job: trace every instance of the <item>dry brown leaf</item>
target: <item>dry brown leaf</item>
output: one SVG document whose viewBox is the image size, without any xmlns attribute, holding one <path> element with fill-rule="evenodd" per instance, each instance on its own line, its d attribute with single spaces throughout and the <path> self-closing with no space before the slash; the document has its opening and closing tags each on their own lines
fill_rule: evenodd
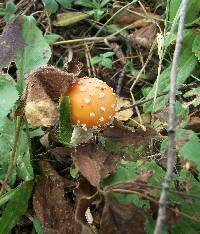
<svg viewBox="0 0 200 234">
<path fill-rule="evenodd" d="M 140 7 L 131 7 L 133 8 L 126 9 L 120 12 L 115 18 L 115 23 L 119 24 L 119 25 L 124 27 L 129 25 L 137 21 L 141 21 L 142 19 L 142 24 L 139 25 L 143 27 L 144 27 L 148 25 L 152 22 L 156 20 L 160 20 L 162 18 L 158 15 L 156 15 L 152 13 L 146 11 L 146 12 Z"/>
<path fill-rule="evenodd" d="M 123 111 L 118 112 L 115 114 L 115 118 L 120 121 L 126 121 L 130 119 L 133 114 L 133 110 L 131 108 Z M 122 107 L 126 107 L 131 105 L 130 101 L 120 97 L 118 97 L 117 100 L 117 111 Z"/>
<path fill-rule="evenodd" d="M 143 131 L 139 128 L 137 129 L 133 132 L 129 130 L 123 128 L 117 127 L 111 128 L 113 127 L 107 127 L 103 132 L 104 136 L 108 138 L 111 142 L 114 142 L 119 144 L 122 146 L 126 146 L 130 144 L 134 145 L 134 146 L 138 147 L 141 145 L 145 146 L 149 145 L 150 141 L 153 137 L 157 137 L 157 136 L 156 132 L 152 129 L 148 128 L 147 129 L 146 131 Z"/>
<path fill-rule="evenodd" d="M 58 175 L 51 165 L 46 161 L 40 161 L 40 168 L 42 172 L 42 175 L 38 177 L 36 186 L 35 191 L 33 197 L 33 206 L 36 214 L 40 221 L 45 234 L 74 234 L 74 211 L 69 201 L 65 199 L 64 194 L 64 183 L 62 177 Z"/>
<path fill-rule="evenodd" d="M 118 203 L 113 199 L 107 197 L 106 201 L 105 206 L 103 210 L 100 227 L 100 234 L 125 234 L 123 233 L 130 234 L 134 233 L 141 234 L 145 234 L 145 217 L 144 210 L 135 206 L 132 204 L 123 205 Z"/>
<path fill-rule="evenodd" d="M 70 85 L 78 78 L 71 73 L 65 72 L 53 67 L 41 67 L 28 76 L 27 81 L 25 92 L 23 96 L 23 101 L 25 104 L 25 114 L 28 122 L 34 126 L 44 126 L 48 127 L 55 124 L 58 118 L 58 114 L 57 103 L 61 95 L 65 93 Z"/>
<path fill-rule="evenodd" d="M 16 58 L 17 51 L 18 51 L 23 48 L 24 44 L 24 42 L 22 38 L 22 29 L 20 21 L 18 17 L 13 23 L 7 24 L 4 28 L 2 35 L 0 37 L 0 70 L 5 66 L 6 66 Z"/>
<path fill-rule="evenodd" d="M 135 31 L 128 36 L 128 37 L 133 43 L 147 48 L 151 48 L 156 38 L 158 31 L 158 27 L 155 23 L 151 23 L 151 24 L 145 26 Z"/>
<path fill-rule="evenodd" d="M 102 180 L 107 177 L 110 173 L 114 171 L 119 160 L 121 156 L 120 154 L 112 154 L 106 151 L 102 146 L 94 144 L 95 143 L 89 143 L 91 144 L 83 145 L 79 146 L 73 154 L 72 152 L 72 157 L 75 164 L 78 168 L 81 174 L 89 181 L 91 185 L 97 187 Z"/>
<path fill-rule="evenodd" d="M 99 200 L 100 198 L 99 194 L 97 192 L 96 188 L 95 188 L 88 183 L 85 179 L 81 179 L 79 182 L 79 186 L 75 189 L 76 201 L 76 205 L 75 218 L 76 224 L 75 229 L 77 234 L 79 233 L 83 234 L 87 233 L 87 234 L 91 233 L 91 229 L 89 229 L 88 222 L 87 224 L 85 213 L 88 208 L 89 207 L 90 207 L 93 202 Z"/>
</svg>

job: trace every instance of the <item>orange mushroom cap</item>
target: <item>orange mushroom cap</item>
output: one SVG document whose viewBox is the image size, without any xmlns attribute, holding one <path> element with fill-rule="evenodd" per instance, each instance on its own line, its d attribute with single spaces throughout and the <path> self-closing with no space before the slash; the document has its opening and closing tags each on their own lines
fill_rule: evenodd
<svg viewBox="0 0 200 234">
<path fill-rule="evenodd" d="M 115 111 L 117 100 L 116 96 L 113 92 L 112 88 L 111 88 L 104 82 L 96 78 L 81 78 L 75 83 L 70 87 L 66 94 L 70 98 L 71 112 L 71 116 L 73 124 L 81 126 L 87 128 L 92 128 L 97 129 L 98 127 L 102 127 L 106 125 L 111 123 L 112 118 L 116 111 Z"/>
</svg>

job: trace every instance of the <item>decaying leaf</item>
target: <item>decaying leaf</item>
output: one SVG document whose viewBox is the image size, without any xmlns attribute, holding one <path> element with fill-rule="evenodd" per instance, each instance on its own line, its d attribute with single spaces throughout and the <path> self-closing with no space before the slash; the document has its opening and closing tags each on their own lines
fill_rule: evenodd
<svg viewBox="0 0 200 234">
<path fill-rule="evenodd" d="M 158 15 L 152 13 L 140 7 L 133 7 L 131 8 L 123 10 L 120 14 L 119 13 L 115 19 L 115 23 L 116 23 L 123 27 L 127 27 L 127 29 L 131 29 L 132 30 L 137 28 L 137 30 L 133 32 L 132 31 L 128 37 L 134 44 L 136 44 L 140 45 L 144 47 L 150 48 L 155 40 L 158 32 L 158 25 L 160 22 L 161 17 Z"/>
<path fill-rule="evenodd" d="M 149 145 L 149 143 L 152 138 L 157 136 L 156 132 L 152 129 L 148 128 L 147 129 L 146 131 L 141 131 L 141 129 L 137 129 L 133 132 L 129 130 L 123 128 L 117 127 L 111 128 L 113 127 L 109 127 L 105 129 L 103 133 L 105 137 L 106 137 L 112 142 L 120 144 L 122 146 L 126 146 L 130 144 L 131 144 L 137 147 L 142 145 L 144 146 Z"/>
<path fill-rule="evenodd" d="M 76 201 L 75 219 L 76 223 L 76 230 L 79 229 L 79 230 L 84 228 L 84 226 L 88 225 L 85 214 L 87 209 L 91 206 L 93 202 L 99 200 L 100 198 L 100 197 L 96 189 L 88 183 L 85 179 L 81 179 L 79 183 L 79 186 L 75 189 Z"/>
<path fill-rule="evenodd" d="M 1 36 L 0 37 L 0 71 L 4 66 L 8 66 L 11 61 L 15 60 L 17 52 L 18 51 L 22 49 L 24 45 L 24 42 L 22 36 L 22 30 L 21 23 L 19 19 L 17 19 L 12 23 L 11 23 L 6 26 L 5 27 Z"/>
<path fill-rule="evenodd" d="M 108 197 L 106 200 L 105 206 L 103 210 L 100 227 L 100 234 L 125 234 L 123 233 L 130 234 L 134 233 L 141 234 L 145 234 L 145 217 L 144 210 L 135 206 L 132 204 L 123 205 Z"/>
<path fill-rule="evenodd" d="M 64 196 L 65 192 L 64 191 L 64 183 L 62 177 L 57 174 L 57 173 L 49 163 L 45 161 L 40 161 L 40 168 L 42 172 L 42 175 L 38 177 L 37 183 L 33 197 L 33 206 L 36 214 L 39 219 L 45 234 L 61 234 L 65 233 L 73 234 L 74 232 L 73 227 L 74 229 L 74 212 L 73 208 L 68 200 Z"/>
<path fill-rule="evenodd" d="M 158 32 L 158 26 L 156 24 L 152 23 L 151 24 L 141 28 L 135 31 L 128 36 L 129 39 L 135 44 L 137 44 L 147 48 L 150 48 L 154 42 L 156 38 L 156 36 Z"/>
<path fill-rule="evenodd" d="M 115 23 L 116 23 L 124 27 L 128 25 L 130 25 L 136 21 L 143 20 L 143 22 L 142 26 L 145 26 L 149 24 L 151 19 L 151 23 L 152 22 L 157 19 L 158 21 L 160 18 L 160 16 L 158 15 L 156 15 L 150 12 L 145 11 L 140 7 L 135 7 L 134 5 L 134 7 L 127 9 L 124 10 L 118 14 L 115 18 Z"/>
<path fill-rule="evenodd" d="M 105 178 L 112 172 L 114 171 L 117 164 L 121 156 L 120 154 L 112 154 L 106 151 L 102 146 L 94 144 L 95 143 L 89 143 L 91 144 L 83 145 L 79 146 L 73 154 L 72 152 L 72 157 L 75 164 L 78 168 L 79 169 L 81 174 L 89 181 L 92 186 L 98 187 L 100 182 Z"/>
<path fill-rule="evenodd" d="M 70 74 L 53 67 L 41 67 L 28 76 L 26 88 L 23 97 L 25 104 L 25 114 L 28 122 L 34 126 L 44 126 L 48 127 L 52 125 L 57 121 L 58 117 L 58 107 L 57 103 L 62 94 L 66 93 L 68 87 L 78 78 L 71 73 Z"/>
<path fill-rule="evenodd" d="M 130 119 L 133 114 L 133 110 L 131 108 L 123 111 L 118 112 L 115 114 L 115 118 L 120 121 L 126 121 Z M 130 101 L 120 97 L 118 97 L 117 100 L 117 111 L 122 107 L 126 107 L 131 105 Z"/>
<path fill-rule="evenodd" d="M 89 17 L 94 14 L 94 11 L 86 11 L 88 12 L 83 13 L 85 12 L 68 12 L 60 14 L 57 15 L 57 19 L 54 23 L 55 26 L 68 26 L 76 23 L 80 21 Z"/>
</svg>

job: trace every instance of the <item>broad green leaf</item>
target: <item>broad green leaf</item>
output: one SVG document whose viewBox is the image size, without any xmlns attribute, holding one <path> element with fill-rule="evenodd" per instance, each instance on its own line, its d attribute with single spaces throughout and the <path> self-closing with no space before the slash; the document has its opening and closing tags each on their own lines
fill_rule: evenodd
<svg viewBox="0 0 200 234">
<path fill-rule="evenodd" d="M 89 17 L 94 14 L 94 11 L 88 11 L 86 12 L 68 12 L 60 14 L 57 17 L 57 19 L 54 24 L 56 26 L 66 26 L 74 24 L 80 21 Z"/>
<path fill-rule="evenodd" d="M 17 168 L 17 175 L 22 179 L 25 181 L 28 181 L 33 179 L 34 177 L 33 169 L 31 159 L 31 157 L 29 149 L 30 145 L 29 144 L 27 134 L 26 135 L 25 131 L 20 131 L 20 134 L 18 142 L 17 150 L 16 152 L 17 156 L 17 160 L 16 164 Z"/>
<path fill-rule="evenodd" d="M 6 9 L 2 8 L 0 8 L 0 16 L 4 16 L 6 13 Z"/>
<path fill-rule="evenodd" d="M 71 140 L 73 129 L 71 121 L 70 110 L 70 100 L 68 96 L 65 96 L 61 102 L 60 103 L 60 114 L 59 121 L 60 119 L 59 134 L 59 141 L 64 144 L 69 145 Z"/>
<path fill-rule="evenodd" d="M 21 217 L 21 216 L 25 214 L 28 208 L 28 204 L 32 191 L 33 186 L 33 182 L 25 182 L 27 183 L 23 183 L 17 191 L 16 190 L 13 197 L 11 197 L 11 198 L 3 211 L 1 216 L 0 219 L 0 232 L 1 234 L 5 234 L 9 233 L 12 228 L 17 224 Z"/>
<path fill-rule="evenodd" d="M 196 199 L 183 199 L 185 198 L 179 196 L 176 200 L 179 205 L 179 209 L 190 217 L 196 217 L 196 218 L 200 216 L 200 202 L 198 198 Z M 172 231 L 173 234 L 188 234 L 188 229 L 190 234 L 194 234 L 199 233 L 200 229 L 200 224 L 188 218 L 184 217 L 182 217 L 175 226 Z M 178 181 L 179 179 L 180 184 L 188 184 L 189 186 L 187 190 L 189 190 L 184 192 L 188 195 L 194 195 L 199 196 L 200 192 L 200 188 L 199 183 L 190 172 L 189 172 L 184 169 L 182 169 L 179 176 Z"/>
<path fill-rule="evenodd" d="M 100 56 L 96 56 L 91 59 L 91 63 L 92 65 L 100 63 L 102 59 Z"/>
<path fill-rule="evenodd" d="M 73 0 L 57 0 L 58 3 L 62 5 L 62 7 L 67 8 L 67 7 L 71 7 L 71 3 L 72 5 Z"/>
<path fill-rule="evenodd" d="M 198 60 L 200 60 L 200 35 L 198 34 L 197 34 L 193 42 L 192 47 L 192 52 L 194 53 Z"/>
<path fill-rule="evenodd" d="M 183 46 L 180 57 L 178 69 L 177 84 L 179 88 L 187 79 L 191 73 L 194 69 L 197 63 L 197 60 L 195 56 L 192 52 L 192 45 L 194 38 L 194 34 L 192 30 L 187 30 L 185 34 Z M 160 93 L 164 91 L 168 91 L 169 89 L 170 81 L 171 65 L 170 65 L 162 72 L 159 78 L 157 93 Z M 154 107 L 154 111 L 157 111 L 165 107 L 168 101 L 168 96 L 166 95 L 167 96 L 163 96 L 156 99 L 156 102 Z M 151 102 L 144 104 L 144 111 L 147 112 L 151 112 L 153 109 L 153 104 L 154 103 Z M 156 90 L 156 81 L 153 87 L 149 93 L 146 98 L 148 99 L 154 97 Z"/>
<path fill-rule="evenodd" d="M 75 0 L 74 3 L 76 5 L 85 6 L 83 7 L 93 8 L 93 2 L 90 0 Z"/>
<path fill-rule="evenodd" d="M 184 22 L 189 23 L 194 20 L 199 12 L 200 8 L 200 1 L 198 0 L 190 0 L 188 6 L 187 5 L 186 21 Z M 170 0 L 169 3 L 169 20 L 172 21 L 175 17 L 179 9 L 180 5 L 180 2 L 181 4 L 182 0 Z"/>
<path fill-rule="evenodd" d="M 8 165 L 10 161 L 11 154 L 13 146 L 15 129 L 14 126 L 13 122 L 11 121 L 6 118 L 0 118 L 0 180 L 4 180 L 3 179 L 7 171 Z M 16 178 L 16 173 L 15 168 L 12 172 L 12 173 L 9 178 L 9 184 L 11 187 L 14 183 Z"/>
<path fill-rule="evenodd" d="M 16 191 L 18 191 L 21 187 L 21 185 L 19 185 L 19 186 L 13 189 L 8 192 L 7 192 L 0 197 L 0 206 L 1 206 L 6 203 L 15 195 Z"/>
<path fill-rule="evenodd" d="M 35 19 L 31 16 L 21 16 L 22 33 L 23 39 L 25 44 L 23 50 L 19 51 L 17 55 L 16 63 L 18 68 L 21 81 L 20 85 L 19 83 L 20 88 L 22 88 L 24 79 L 24 76 L 28 74 L 34 70 L 35 69 L 43 65 L 47 64 L 51 56 L 51 50 L 47 42 L 43 36 L 41 30 L 37 27 Z"/>
<path fill-rule="evenodd" d="M 18 98 L 18 93 L 15 86 L 15 83 L 9 75 L 0 75 L 0 119 L 7 116 L 7 115 L 10 111 L 13 106 L 17 100 Z"/>
<path fill-rule="evenodd" d="M 197 168 L 200 172 L 200 141 L 197 139 L 189 139 L 189 141 L 180 149 L 179 154 L 186 159 L 191 161 L 194 162 L 197 167 Z"/>
<path fill-rule="evenodd" d="M 45 8 L 49 13 L 55 13 L 56 12 L 58 8 L 58 4 L 57 4 L 56 0 L 42 0 Z"/>
<path fill-rule="evenodd" d="M 101 54 L 104 58 L 110 57 L 114 55 L 114 52 L 108 52 Z"/>
<path fill-rule="evenodd" d="M 16 6 L 12 1 L 8 1 L 6 4 L 6 11 L 11 14 L 15 12 L 16 8 Z"/>
<path fill-rule="evenodd" d="M 49 45 L 52 45 L 53 44 L 57 41 L 62 38 L 60 35 L 56 34 L 48 34 L 50 35 L 45 35 L 44 37 Z"/>
<path fill-rule="evenodd" d="M 6 173 L 8 165 L 10 161 L 10 158 L 13 147 L 14 142 L 15 130 L 14 122 L 11 121 L 6 118 L 5 118 L 1 120 L 0 125 L 0 175 L 0 179 L 3 179 Z M 23 130 L 21 130 L 17 146 L 16 154 L 17 158 L 17 173 L 20 178 L 26 181 L 31 180 L 32 180 L 34 176 L 33 171 L 32 165 L 29 152 L 29 147 L 28 140 L 26 134 Z M 14 167 L 12 175 L 9 177 L 9 181 L 10 185 L 14 184 L 16 173 L 16 171 Z"/>
<path fill-rule="evenodd" d="M 108 68 L 110 68 L 111 69 L 113 64 L 111 59 L 109 58 L 103 58 L 100 64 L 105 67 Z"/>
</svg>

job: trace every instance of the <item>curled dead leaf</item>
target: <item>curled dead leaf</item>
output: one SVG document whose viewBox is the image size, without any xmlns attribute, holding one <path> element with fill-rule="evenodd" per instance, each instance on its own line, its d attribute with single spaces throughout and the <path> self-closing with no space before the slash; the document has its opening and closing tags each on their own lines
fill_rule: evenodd
<svg viewBox="0 0 200 234">
<path fill-rule="evenodd" d="M 56 68 L 52 67 L 41 67 L 35 71 L 27 77 L 27 82 L 25 91 L 22 100 L 24 102 L 25 108 L 24 107 L 26 117 L 29 123 L 35 126 L 44 126 L 48 127 L 55 124 L 58 118 L 58 110 L 57 103 L 61 95 L 66 92 L 69 86 L 78 79 L 77 76 L 74 76 L 73 73 L 68 73 Z"/>
<path fill-rule="evenodd" d="M 73 160 L 75 164 L 78 168 L 81 174 L 89 181 L 92 186 L 98 187 L 100 182 L 105 178 L 112 172 L 114 171 L 121 156 L 120 154 L 112 154 L 106 151 L 102 146 L 94 144 L 95 143 L 91 143 L 86 145 L 82 145 L 76 148 L 76 150 L 72 155 Z"/>
</svg>

